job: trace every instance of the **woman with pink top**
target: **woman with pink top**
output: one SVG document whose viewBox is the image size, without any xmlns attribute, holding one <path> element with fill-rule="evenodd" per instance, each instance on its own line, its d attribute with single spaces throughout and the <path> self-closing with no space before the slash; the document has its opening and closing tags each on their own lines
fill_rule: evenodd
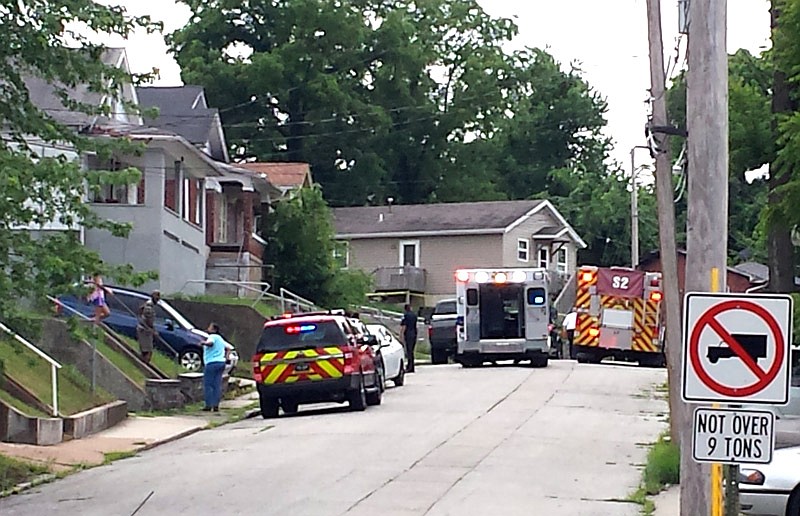
<svg viewBox="0 0 800 516">
<path fill-rule="evenodd" d="M 93 284 L 93 289 L 88 298 L 89 303 L 94 306 L 94 323 L 99 323 L 110 315 L 110 311 L 105 298 L 106 293 L 113 295 L 113 292 L 104 287 L 101 275 L 97 273 L 93 275 L 92 279 L 89 283 Z"/>
</svg>

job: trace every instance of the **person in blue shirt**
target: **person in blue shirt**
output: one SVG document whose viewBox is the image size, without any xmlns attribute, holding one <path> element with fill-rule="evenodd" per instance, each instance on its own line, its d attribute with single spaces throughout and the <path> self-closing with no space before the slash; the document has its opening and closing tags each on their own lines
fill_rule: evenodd
<svg viewBox="0 0 800 516">
<path fill-rule="evenodd" d="M 229 353 L 233 346 L 223 339 L 221 335 L 219 326 L 215 323 L 210 323 L 207 329 L 209 336 L 207 340 L 202 343 L 204 347 L 203 352 L 204 369 L 203 374 L 203 382 L 205 406 L 202 411 L 211 411 L 218 412 L 222 393 L 222 380 L 227 358 Z"/>
</svg>

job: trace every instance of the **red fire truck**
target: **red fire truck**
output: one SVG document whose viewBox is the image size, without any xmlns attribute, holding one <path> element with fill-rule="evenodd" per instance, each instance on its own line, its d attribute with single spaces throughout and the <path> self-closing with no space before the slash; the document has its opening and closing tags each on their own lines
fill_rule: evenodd
<svg viewBox="0 0 800 516">
<path fill-rule="evenodd" d="M 576 302 L 577 322 L 574 337 L 575 354 L 579 362 L 590 363 L 598 362 L 607 357 L 612 357 L 617 360 L 634 361 L 643 366 L 662 366 L 666 363 L 663 342 L 663 329 L 661 304 L 663 300 L 662 275 L 657 272 L 646 272 L 620 267 L 601 268 L 592 266 L 583 266 L 578 269 Z"/>
</svg>

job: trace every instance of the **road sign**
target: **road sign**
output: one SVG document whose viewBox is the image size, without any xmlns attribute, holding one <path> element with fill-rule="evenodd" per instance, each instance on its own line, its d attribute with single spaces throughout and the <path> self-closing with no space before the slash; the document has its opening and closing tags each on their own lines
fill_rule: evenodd
<svg viewBox="0 0 800 516">
<path fill-rule="evenodd" d="M 741 404 L 771 404 L 784 405 L 788 403 L 790 375 L 789 370 L 792 329 L 792 297 L 784 295 L 743 295 L 700 293 L 690 293 L 686 296 L 684 308 L 683 363 L 683 378 L 682 399 L 687 402 L 715 402 Z"/>
<path fill-rule="evenodd" d="M 766 464 L 771 462 L 775 439 L 774 428 L 775 415 L 769 411 L 764 411 L 733 409 L 716 409 L 697 407 L 694 413 L 693 438 L 693 457 L 695 461 L 730 464 Z"/>
</svg>

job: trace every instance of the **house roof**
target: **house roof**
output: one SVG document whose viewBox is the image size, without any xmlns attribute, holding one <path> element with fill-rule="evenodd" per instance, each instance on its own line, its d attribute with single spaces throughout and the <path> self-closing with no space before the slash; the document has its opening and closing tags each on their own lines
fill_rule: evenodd
<svg viewBox="0 0 800 516">
<path fill-rule="evenodd" d="M 502 234 L 513 228 L 535 213 L 543 209 L 549 209 L 561 226 L 567 229 L 573 240 L 585 248 L 585 244 L 548 200 L 523 200 L 521 201 L 499 201 L 464 203 L 441 203 L 435 204 L 337 208 L 333 210 L 337 238 L 372 238 L 406 236 L 434 236 L 480 234 Z"/>
<path fill-rule="evenodd" d="M 84 127 L 109 118 L 71 110 L 66 107 L 53 84 L 41 77 L 33 75 L 24 75 L 23 79 L 28 90 L 29 98 L 32 104 L 46 113 L 56 121 L 70 127 Z M 100 106 L 106 97 L 94 91 L 90 91 L 88 85 L 82 84 L 72 87 L 59 84 L 58 87 L 65 89 L 70 99 L 78 103 L 93 106 Z M 127 67 L 126 54 L 123 48 L 106 48 L 100 57 L 104 64 L 114 67 Z"/>
<path fill-rule="evenodd" d="M 733 268 L 743 273 L 750 276 L 754 282 L 768 282 L 770 277 L 770 270 L 767 265 L 756 262 L 744 262 L 737 265 Z M 800 277 L 795 277 L 794 281 L 795 285 L 800 285 Z"/>
<path fill-rule="evenodd" d="M 761 277 L 757 275 L 752 274 L 746 270 L 742 270 L 737 267 L 728 266 L 726 271 L 730 274 L 733 274 L 747 278 L 752 283 L 761 283 L 766 282 L 766 278 Z M 646 264 L 659 259 L 660 257 L 660 251 L 656 250 L 649 253 L 640 259 L 638 268 L 641 269 L 646 266 Z M 687 251 L 679 248 L 677 251 L 679 255 L 687 256 Z"/>
<path fill-rule="evenodd" d="M 298 188 L 311 185 L 311 178 L 310 165 L 307 163 L 291 162 L 249 162 L 236 165 L 260 174 L 265 174 L 271 183 L 279 188 L 288 189 Z"/>
<path fill-rule="evenodd" d="M 188 85 L 176 87 L 140 87 L 136 88 L 139 104 L 145 108 L 158 108 L 159 112 L 158 116 L 154 118 L 145 118 L 145 123 L 157 127 L 178 133 L 194 145 L 203 145 L 210 144 L 212 156 L 222 161 L 227 161 L 227 151 L 222 133 L 221 122 L 217 109 L 208 108 L 205 97 L 204 90 L 201 86 Z"/>
</svg>

